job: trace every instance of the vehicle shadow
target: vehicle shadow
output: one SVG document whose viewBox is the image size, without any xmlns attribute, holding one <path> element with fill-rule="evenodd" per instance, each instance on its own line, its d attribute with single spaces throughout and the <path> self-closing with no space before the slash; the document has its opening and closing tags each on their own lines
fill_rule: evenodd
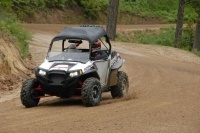
<svg viewBox="0 0 200 133">
<path fill-rule="evenodd" d="M 54 98 L 50 100 L 48 100 L 42 101 L 42 99 L 39 105 L 40 106 L 83 106 L 82 101 L 79 99 L 72 99 L 58 98 Z"/>
<path fill-rule="evenodd" d="M 53 107 L 57 106 L 55 107 L 62 106 L 80 106 L 85 107 L 84 104 L 83 104 L 81 99 L 68 99 L 58 98 L 54 98 L 49 100 L 43 100 L 43 98 L 39 104 L 39 106 L 48 106 Z M 116 101 L 115 99 L 112 99 L 112 97 L 102 97 L 100 104 L 101 105 L 112 103 Z"/>
<path fill-rule="evenodd" d="M 84 104 L 83 104 L 81 99 L 73 99 L 69 98 L 71 99 L 65 98 L 67 99 L 63 98 L 53 97 L 54 98 L 41 99 L 41 103 L 40 101 L 39 106 L 53 106 L 51 107 L 58 106 L 56 107 L 61 106 L 80 106 L 85 107 Z M 123 98 L 119 98 L 113 99 L 111 95 L 107 93 L 104 93 L 101 100 L 100 105 L 112 104 L 113 103 L 124 101 L 128 101 L 133 99 L 137 99 L 138 98 L 136 94 L 137 93 L 130 93 L 124 97 Z"/>
</svg>

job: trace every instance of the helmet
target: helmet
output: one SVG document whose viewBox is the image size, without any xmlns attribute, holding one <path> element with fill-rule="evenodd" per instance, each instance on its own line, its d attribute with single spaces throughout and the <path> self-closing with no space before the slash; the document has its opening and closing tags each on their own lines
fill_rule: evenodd
<svg viewBox="0 0 200 133">
<path fill-rule="evenodd" d="M 93 43 L 95 44 L 92 44 L 92 48 L 99 49 L 101 48 L 101 42 L 102 41 L 98 40 Z"/>
<path fill-rule="evenodd" d="M 72 49 L 76 49 L 76 45 L 74 44 L 72 44 L 67 48 Z"/>
</svg>

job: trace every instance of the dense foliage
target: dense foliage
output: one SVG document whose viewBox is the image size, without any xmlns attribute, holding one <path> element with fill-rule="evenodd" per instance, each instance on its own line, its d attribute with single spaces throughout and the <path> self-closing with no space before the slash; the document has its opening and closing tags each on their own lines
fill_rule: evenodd
<svg viewBox="0 0 200 133">
<path fill-rule="evenodd" d="M 36 12 L 45 11 L 51 10 L 56 8 L 62 10 L 70 8 L 72 9 L 75 8 L 80 8 L 83 12 L 83 16 L 87 19 L 98 20 L 99 14 L 105 14 L 107 13 L 108 1 L 110 0 L 1 0 L 1 5 L 5 7 L 10 8 L 15 13 L 16 13 L 19 18 L 22 18 L 28 15 L 31 15 Z M 127 13 L 131 15 L 134 15 L 139 16 L 145 18 L 153 17 L 160 18 L 161 21 L 169 23 L 170 22 L 175 22 L 177 17 L 176 15 L 177 11 L 178 4 L 178 0 L 154 0 L 154 2 L 151 1 L 153 0 L 120 0 L 119 11 L 122 13 Z M 188 21 L 194 21 L 197 15 L 196 14 L 193 7 L 192 6 L 196 4 L 188 4 L 188 5 L 185 10 L 185 20 Z M 190 0 L 188 1 L 194 1 L 191 3 L 194 3 L 199 0 Z"/>
</svg>

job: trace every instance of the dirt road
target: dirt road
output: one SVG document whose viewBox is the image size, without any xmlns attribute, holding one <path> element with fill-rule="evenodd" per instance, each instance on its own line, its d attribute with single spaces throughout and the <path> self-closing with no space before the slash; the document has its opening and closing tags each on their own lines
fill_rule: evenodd
<svg viewBox="0 0 200 133">
<path fill-rule="evenodd" d="M 127 133 L 200 133 L 200 73 L 200 58 L 188 52 L 168 47 L 167 47 L 133 44 L 114 42 L 113 41 L 114 49 L 121 53 L 122 57 L 126 59 L 125 64 L 122 69 L 128 74 L 130 82 L 129 96 L 119 100 L 112 99 L 109 93 L 103 94 L 103 99 L 98 107 L 84 107 L 80 101 L 64 100 L 54 97 L 42 99 L 38 107 L 31 108 L 27 109 L 23 107 L 17 94 L 6 101 L 0 103 L 0 133 L 19 133 L 23 132 L 28 133 L 67 133 L 76 132 L 80 133 L 91 132 Z M 63 28 L 63 25 L 26 25 L 33 33 L 34 38 L 30 46 L 30 50 L 34 59 L 37 64 L 41 63 L 45 57 L 48 46 L 51 39 L 59 30 Z M 130 27 L 122 26 L 121 28 L 134 29 L 134 26 Z M 143 26 L 136 28 L 144 28 Z M 19 87 L 17 91 L 18 93 L 20 88 Z"/>
</svg>

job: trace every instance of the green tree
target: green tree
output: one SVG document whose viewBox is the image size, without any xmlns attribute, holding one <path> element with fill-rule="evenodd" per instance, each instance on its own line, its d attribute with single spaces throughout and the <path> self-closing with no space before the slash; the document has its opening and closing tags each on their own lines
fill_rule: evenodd
<svg viewBox="0 0 200 133">
<path fill-rule="evenodd" d="M 192 6 L 195 10 L 198 15 L 196 24 L 195 35 L 194 40 L 193 49 L 196 50 L 200 51 L 200 0 L 187 0 L 187 1 L 191 6 L 192 4 Z"/>
<path fill-rule="evenodd" d="M 182 34 L 183 21 L 184 17 L 184 12 L 185 0 L 179 0 L 179 6 L 177 16 L 176 30 L 175 35 L 174 43 L 174 47 L 180 47 L 181 38 Z"/>
</svg>

